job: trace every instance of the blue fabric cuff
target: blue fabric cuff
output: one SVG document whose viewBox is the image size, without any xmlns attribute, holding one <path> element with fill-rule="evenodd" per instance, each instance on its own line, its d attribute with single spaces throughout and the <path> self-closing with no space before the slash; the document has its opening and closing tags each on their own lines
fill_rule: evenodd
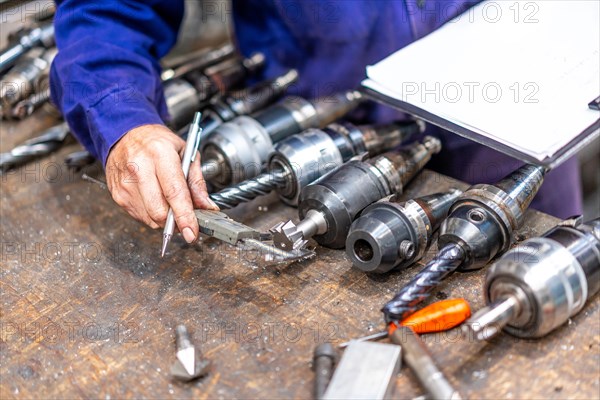
<svg viewBox="0 0 600 400">
<path fill-rule="evenodd" d="M 147 97 L 130 86 L 126 88 L 119 88 L 108 93 L 86 110 L 86 114 L 90 135 L 94 140 L 95 151 L 101 159 L 104 166 L 109 153 L 113 145 L 119 141 L 127 132 L 139 126 L 151 124 L 164 124 L 154 105 Z"/>
</svg>

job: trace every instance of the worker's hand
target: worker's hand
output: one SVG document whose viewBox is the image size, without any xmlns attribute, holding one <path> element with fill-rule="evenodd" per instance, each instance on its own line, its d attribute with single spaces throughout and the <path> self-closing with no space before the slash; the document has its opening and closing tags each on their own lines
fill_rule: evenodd
<svg viewBox="0 0 600 400">
<path fill-rule="evenodd" d="M 185 142 L 163 125 L 145 125 L 128 131 L 113 147 L 107 158 L 106 169 L 107 185 L 115 202 L 126 210 L 130 215 L 154 229 L 165 226 L 169 205 L 173 210 L 176 223 L 185 240 L 189 243 L 195 241 L 199 234 L 199 227 L 193 209 L 198 208 L 219 210 L 217 206 L 209 199 L 205 182 L 202 176 L 199 155 L 191 165 L 187 183 L 184 177 L 180 162 L 185 148 Z"/>
</svg>

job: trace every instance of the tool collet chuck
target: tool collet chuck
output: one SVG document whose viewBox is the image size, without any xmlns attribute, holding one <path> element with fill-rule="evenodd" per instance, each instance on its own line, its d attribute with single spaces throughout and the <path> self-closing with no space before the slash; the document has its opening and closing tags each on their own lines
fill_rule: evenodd
<svg viewBox="0 0 600 400">
<path fill-rule="evenodd" d="M 275 151 L 269 156 L 268 171 L 253 178 L 210 195 L 211 199 L 222 209 L 228 209 L 276 190 L 284 202 L 296 206 L 300 192 L 306 186 L 353 157 L 366 151 L 373 156 L 378 154 L 382 151 L 397 147 L 404 140 L 420 131 L 419 124 L 414 121 L 403 121 L 384 125 L 372 126 L 355 126 L 347 122 L 330 124 L 324 129 L 309 129 L 301 133 L 288 137 L 275 145 Z"/>
<path fill-rule="evenodd" d="M 353 220 L 364 208 L 378 200 L 395 193 L 401 193 L 405 185 L 416 176 L 433 155 L 441 150 L 441 143 L 437 138 L 426 137 L 422 143 L 415 143 L 398 152 L 389 152 L 366 161 L 352 160 L 319 179 L 302 190 L 299 201 L 299 215 L 302 220 L 297 225 L 290 221 L 276 226 L 272 229 L 274 244 L 282 249 L 303 247 L 311 236 L 321 245 L 332 248 L 343 248 L 349 228 Z"/>
<path fill-rule="evenodd" d="M 446 216 L 450 207 L 463 192 L 457 189 L 453 189 L 447 192 L 438 193 L 402 202 L 394 195 L 371 205 L 362 212 L 360 217 L 353 222 L 346 240 L 346 253 L 356 267 L 366 272 L 385 273 L 393 269 L 404 269 L 422 258 L 431 241 L 433 234 L 439 227 L 442 221 Z"/>
<path fill-rule="evenodd" d="M 509 251 L 493 264 L 487 272 L 484 291 L 488 306 L 473 315 L 463 328 L 464 332 L 479 340 L 488 339 L 503 330 L 515 336 L 526 338 L 539 338 L 549 333 L 563 324 L 582 309 L 588 299 L 600 291 L 600 217 L 582 225 L 580 218 L 573 218 L 564 222 L 545 233 L 542 237 L 529 239 Z"/>
<path fill-rule="evenodd" d="M 356 90 L 337 94 L 334 98 L 321 98 L 310 101 L 299 97 L 290 97 L 257 113 L 254 117 L 241 116 L 219 126 L 201 142 L 202 170 L 204 178 L 217 187 L 225 187 L 254 177 L 261 173 L 276 142 L 309 128 L 322 128 L 341 117 L 356 107 L 363 99 L 363 95 Z"/>
<path fill-rule="evenodd" d="M 525 212 L 541 186 L 546 171 L 544 167 L 527 164 L 518 169 L 494 185 L 482 184 L 473 186 L 461 195 L 451 207 L 446 220 L 442 223 L 438 240 L 439 252 L 429 263 L 382 308 L 387 322 L 402 320 L 414 312 L 422 301 L 428 298 L 431 291 L 440 285 L 443 280 L 457 270 L 467 271 L 481 268 L 499 254 L 507 250 L 512 243 L 515 230 L 519 228 L 523 222 Z"/>
</svg>

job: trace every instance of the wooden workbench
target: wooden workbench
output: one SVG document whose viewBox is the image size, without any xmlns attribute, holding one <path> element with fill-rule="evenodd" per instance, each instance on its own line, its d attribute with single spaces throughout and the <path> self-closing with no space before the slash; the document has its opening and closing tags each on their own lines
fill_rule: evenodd
<svg viewBox="0 0 600 400">
<path fill-rule="evenodd" d="M 74 143 L 50 157 L 1 177 L 0 364 L 0 398 L 183 398 L 310 398 L 313 378 L 310 366 L 314 346 L 323 341 L 339 342 L 382 328 L 380 307 L 423 265 L 382 276 L 369 276 L 352 268 L 343 252 L 318 248 L 316 260 L 276 267 L 253 263 L 256 253 L 240 253 L 234 248 L 206 238 L 191 247 L 176 236 L 165 259 L 158 257 L 162 236 L 131 219 L 113 203 L 107 191 L 66 171 L 61 162 L 66 154 L 79 148 Z M 460 338 L 458 330 L 424 337 L 438 364 L 465 398 L 600 398 L 600 298 L 596 295 L 579 315 L 541 341 L 520 340 L 503 334 L 486 344 L 470 343 Z M 174 358 L 174 326 L 185 323 L 212 364 L 209 376 L 189 384 L 174 382 L 168 374 Z M 434 298 L 465 297 L 476 311 L 483 303 L 481 289 L 485 271 L 453 274 L 439 289 Z M 259 203 L 252 203 L 233 214 L 254 227 L 267 228 L 284 218 L 295 217 L 295 210 L 280 205 L 274 196 Z M 0 151 L 6 151 L 52 121 L 42 115 L 19 124 L 2 123 Z M 427 171 L 404 192 L 407 198 L 464 184 Z M 559 221 L 546 215 L 530 210 L 519 238 L 540 234 Z M 423 393 L 410 372 L 404 367 L 396 383 L 395 398 L 412 398 Z"/>
</svg>

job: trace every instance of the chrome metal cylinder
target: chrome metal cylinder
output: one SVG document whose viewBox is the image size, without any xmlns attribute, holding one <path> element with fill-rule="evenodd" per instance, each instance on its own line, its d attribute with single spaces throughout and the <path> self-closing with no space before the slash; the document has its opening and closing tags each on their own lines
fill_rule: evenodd
<svg viewBox="0 0 600 400">
<path fill-rule="evenodd" d="M 203 163 L 221 161 L 215 165 L 216 173 L 209 173 L 206 179 L 216 186 L 220 187 L 244 181 L 257 175 L 263 170 L 269 155 L 273 149 L 273 143 L 269 134 L 265 128 L 253 118 L 245 116 L 239 116 L 229 122 L 222 124 L 201 142 Z"/>
<path fill-rule="evenodd" d="M 487 273 L 485 287 L 486 302 L 498 306 L 504 303 L 507 298 L 512 298 L 516 304 L 511 307 L 512 313 L 508 319 L 504 328 L 510 334 L 521 337 L 534 338 L 544 336 L 564 323 L 583 308 L 587 299 L 600 290 L 600 218 L 588 224 L 576 226 L 560 225 L 547 232 L 543 237 L 529 239 L 508 252 L 491 267 Z"/>
<path fill-rule="evenodd" d="M 179 130 L 191 121 L 195 112 L 200 109 L 200 101 L 196 89 L 188 82 L 182 79 L 173 79 L 164 82 L 164 94 L 171 119 L 168 125 L 174 130 Z"/>
<path fill-rule="evenodd" d="M 269 159 L 269 170 L 283 170 L 289 176 L 284 186 L 278 189 L 280 197 L 286 204 L 297 205 L 301 190 L 309 184 L 342 164 L 343 160 L 340 152 L 332 138 L 324 131 L 316 129 L 311 129 L 300 134 L 292 136 L 277 144 Z"/>
<path fill-rule="evenodd" d="M 345 244 L 347 235 L 351 224 L 356 217 L 363 209 L 376 201 L 395 193 L 400 193 L 405 185 L 418 173 L 435 152 L 440 151 L 440 142 L 436 139 L 429 137 L 424 139 L 424 143 L 415 143 L 398 152 L 390 152 L 366 161 L 352 160 L 304 188 L 301 193 L 299 203 L 299 218 L 304 218 L 310 210 L 318 211 L 323 215 L 327 223 L 327 228 L 325 232 L 313 237 L 321 245 L 333 248 L 342 248 Z"/>
</svg>

